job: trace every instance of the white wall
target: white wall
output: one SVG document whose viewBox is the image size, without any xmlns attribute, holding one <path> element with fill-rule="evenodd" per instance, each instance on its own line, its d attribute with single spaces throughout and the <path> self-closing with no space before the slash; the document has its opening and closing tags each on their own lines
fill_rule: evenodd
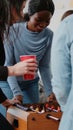
<svg viewBox="0 0 73 130">
<path fill-rule="evenodd" d="M 53 16 L 50 24 L 50 28 L 54 31 L 56 31 L 56 29 L 57 29 L 60 22 L 62 16 L 65 11 L 69 9 L 73 9 L 73 0 L 60 0 L 62 1 L 58 0 L 53 0 L 53 1 L 55 5 L 55 12 Z"/>
</svg>

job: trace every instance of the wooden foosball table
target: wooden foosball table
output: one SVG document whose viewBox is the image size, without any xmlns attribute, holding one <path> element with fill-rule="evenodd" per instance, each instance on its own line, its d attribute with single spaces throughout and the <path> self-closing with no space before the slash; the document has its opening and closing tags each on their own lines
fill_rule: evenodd
<svg viewBox="0 0 73 130">
<path fill-rule="evenodd" d="M 32 105 L 21 105 L 17 104 L 14 106 L 10 106 L 12 107 L 8 108 L 7 113 L 7 120 L 13 125 L 14 129 L 15 130 L 58 130 L 59 124 L 61 118 L 62 112 L 55 109 L 50 109 L 52 108 L 47 105 L 41 104 L 42 105 L 33 104 L 35 105 L 30 104 Z M 40 106 L 42 107 L 39 107 Z M 45 106 L 47 107 L 44 107 Z"/>
</svg>

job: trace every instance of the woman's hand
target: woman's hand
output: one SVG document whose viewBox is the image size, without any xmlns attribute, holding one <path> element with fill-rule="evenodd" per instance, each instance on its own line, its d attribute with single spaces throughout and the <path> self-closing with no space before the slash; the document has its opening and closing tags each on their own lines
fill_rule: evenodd
<svg viewBox="0 0 73 130">
<path fill-rule="evenodd" d="M 11 99 L 6 99 L 2 104 L 3 106 L 7 108 L 12 105 L 16 103 L 20 103 L 18 104 L 22 103 L 18 100 L 13 98 L 14 99 L 9 100 Z"/>
<path fill-rule="evenodd" d="M 22 95 L 18 95 L 14 97 L 14 100 L 16 100 L 20 102 L 21 104 L 23 101 L 23 96 Z"/>
<path fill-rule="evenodd" d="M 35 75 L 37 70 L 38 65 L 37 64 L 36 59 L 27 59 L 29 60 L 22 61 L 18 63 L 13 66 L 9 66 L 8 69 L 8 75 L 11 76 L 18 76 L 26 74 L 31 74 Z"/>
</svg>

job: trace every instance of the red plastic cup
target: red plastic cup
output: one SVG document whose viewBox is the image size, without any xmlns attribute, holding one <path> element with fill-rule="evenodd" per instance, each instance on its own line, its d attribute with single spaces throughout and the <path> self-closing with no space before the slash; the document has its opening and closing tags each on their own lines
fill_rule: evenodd
<svg viewBox="0 0 73 130">
<path fill-rule="evenodd" d="M 29 59 L 36 59 L 36 55 L 21 55 L 20 58 L 21 62 L 22 61 Z M 24 74 L 23 79 L 28 80 L 33 80 L 35 77 L 35 75 L 31 74 Z"/>
</svg>

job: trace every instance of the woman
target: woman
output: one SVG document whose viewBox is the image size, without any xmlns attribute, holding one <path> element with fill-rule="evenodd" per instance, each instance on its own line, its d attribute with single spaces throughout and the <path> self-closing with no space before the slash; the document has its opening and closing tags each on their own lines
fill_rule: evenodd
<svg viewBox="0 0 73 130">
<path fill-rule="evenodd" d="M 35 60 L 31 59 L 26 61 L 25 63 L 25 61 L 15 64 L 17 65 L 7 67 L 1 66 L 4 64 L 5 56 L 3 45 L 3 35 L 4 31 L 6 28 L 6 24 L 8 24 L 10 20 L 9 17 L 9 9 L 7 0 L 0 0 L 0 80 L 5 80 L 3 81 L 7 80 L 7 78 L 8 76 L 17 75 L 17 76 L 22 75 L 25 73 L 26 75 L 26 73 L 31 74 L 35 74 L 34 70 L 38 69 L 37 68 L 37 65 Z M 18 104 L 19 102 L 19 101 L 15 99 L 16 100 L 11 100 L 7 99 L 5 95 L 4 94 L 0 88 L 0 103 L 1 103 L 6 107 L 7 107 L 12 104 L 17 102 Z M 12 126 L 8 123 L 4 117 L 0 114 L 0 126 L 1 130 L 5 130 L 7 127 L 7 130 L 13 130 Z"/>
<path fill-rule="evenodd" d="M 40 71 L 40 72 L 44 86 L 45 92 L 46 90 L 46 94 L 47 98 L 50 94 L 52 94 L 51 78 L 50 67 L 50 54 L 53 32 L 49 29 L 47 27 L 50 23 L 51 18 L 54 12 L 54 5 L 52 1 L 52 0 L 33 0 L 35 1 L 31 0 L 29 1 L 28 10 L 28 16 L 27 14 L 28 21 L 24 23 L 25 22 L 14 24 L 11 28 L 11 29 L 9 33 L 9 40 L 5 39 L 6 41 L 4 45 L 5 47 L 6 56 L 6 60 L 5 65 L 9 65 L 10 64 L 12 65 L 20 60 L 19 57 L 22 55 L 36 55 L 38 63 L 38 68 Z M 23 98 L 23 103 L 35 103 L 39 102 L 38 84 L 39 78 L 38 74 L 37 74 L 34 80 L 31 80 L 27 81 L 24 79 L 23 81 L 22 77 L 9 77 L 8 80 L 9 87 L 8 88 L 8 94 L 10 90 L 9 89 L 11 88 L 13 96 L 16 97 L 22 94 L 21 93 L 21 92 L 18 93 L 19 88 L 21 89 L 24 97 Z M 5 83 L 4 85 L 5 93 L 7 92 L 7 88 Z M 7 46 L 9 41 L 9 46 Z M 25 17 L 23 18 L 27 20 Z M 25 14 L 24 16 L 26 16 Z M 11 59 L 13 60 L 10 60 Z"/>
</svg>

